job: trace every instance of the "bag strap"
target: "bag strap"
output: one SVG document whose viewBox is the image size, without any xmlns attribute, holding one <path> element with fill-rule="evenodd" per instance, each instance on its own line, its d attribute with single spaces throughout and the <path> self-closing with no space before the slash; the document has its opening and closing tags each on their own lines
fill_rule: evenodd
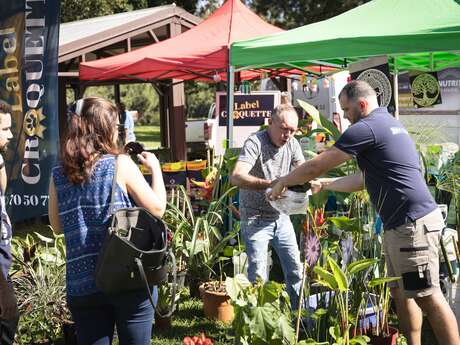
<svg viewBox="0 0 460 345">
<path fill-rule="evenodd" d="M 175 311 L 176 287 L 177 270 L 176 267 L 175 257 L 171 250 L 169 250 L 167 255 L 171 258 L 173 279 L 172 286 L 172 292 L 170 310 L 166 314 L 162 314 L 158 312 L 155 306 L 148 282 L 145 273 L 141 259 L 137 257 L 134 259 L 138 268 L 141 277 L 144 282 L 148 295 L 149 300 L 156 314 L 162 318 L 170 317 L 173 313 Z M 170 284 L 167 281 L 166 284 Z"/>
<path fill-rule="evenodd" d="M 109 209 L 109 214 L 113 215 L 113 209 L 115 196 L 116 186 L 116 180 L 118 168 L 118 156 L 115 156 L 115 163 L 113 176 L 112 183 L 111 197 Z"/>
</svg>

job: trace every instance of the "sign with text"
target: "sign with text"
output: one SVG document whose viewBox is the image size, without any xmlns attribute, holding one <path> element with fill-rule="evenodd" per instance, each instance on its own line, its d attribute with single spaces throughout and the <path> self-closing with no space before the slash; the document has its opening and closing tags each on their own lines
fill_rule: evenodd
<svg viewBox="0 0 460 345">
<path fill-rule="evenodd" d="M 236 126 L 259 126 L 264 124 L 266 119 L 270 118 L 274 107 L 279 104 L 280 92 L 256 92 L 258 93 L 245 94 L 235 93 L 234 98 L 233 125 Z M 226 126 L 228 121 L 227 116 L 227 94 L 220 92 L 216 94 L 217 98 L 217 109 L 219 117 L 219 126 Z"/>
<path fill-rule="evenodd" d="M 6 163 L 8 182 L 6 200 L 8 212 L 13 221 L 28 219 L 47 213 L 49 179 L 52 166 L 56 163 L 58 148 L 58 106 L 57 81 L 59 0 L 0 0 L 0 93 L 0 99 L 10 104 L 11 109 L 13 139 L 4 155 Z"/>
</svg>

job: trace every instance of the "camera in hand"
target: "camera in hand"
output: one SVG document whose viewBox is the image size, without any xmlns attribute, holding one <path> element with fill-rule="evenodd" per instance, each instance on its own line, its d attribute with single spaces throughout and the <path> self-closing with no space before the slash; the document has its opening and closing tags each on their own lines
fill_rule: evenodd
<svg viewBox="0 0 460 345">
<path fill-rule="evenodd" d="M 288 190 L 299 193 L 306 193 L 311 187 L 311 185 L 308 181 L 307 183 L 300 185 L 296 185 L 290 186 L 289 185 Z"/>
<path fill-rule="evenodd" d="M 126 153 L 130 155 L 135 155 L 140 154 L 144 151 L 145 151 L 143 144 L 142 144 L 138 142 L 128 142 L 124 147 L 125 154 Z"/>
<path fill-rule="evenodd" d="M 123 148 L 125 153 L 130 155 L 132 160 L 137 164 L 139 164 L 139 159 L 138 161 L 137 155 L 143 153 L 141 152 L 145 151 L 143 144 L 142 144 L 138 142 L 129 142 Z"/>
</svg>

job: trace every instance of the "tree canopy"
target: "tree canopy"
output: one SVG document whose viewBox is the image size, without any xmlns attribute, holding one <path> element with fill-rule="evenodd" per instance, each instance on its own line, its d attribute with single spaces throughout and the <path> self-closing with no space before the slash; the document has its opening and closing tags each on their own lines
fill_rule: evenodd
<svg viewBox="0 0 460 345">
<path fill-rule="evenodd" d="M 271 0 L 251 0 L 246 2 L 256 13 L 264 18 L 271 23 L 284 29 L 290 29 L 320 21 L 330 18 L 353 8 L 370 0 L 279 0 L 275 1 Z"/>
</svg>

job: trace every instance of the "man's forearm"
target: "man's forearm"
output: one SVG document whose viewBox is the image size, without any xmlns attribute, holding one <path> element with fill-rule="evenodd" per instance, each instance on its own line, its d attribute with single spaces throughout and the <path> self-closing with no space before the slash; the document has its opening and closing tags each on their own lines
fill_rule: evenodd
<svg viewBox="0 0 460 345">
<path fill-rule="evenodd" d="M 322 189 L 331 191 L 342 192 L 353 192 L 361 190 L 364 188 L 363 178 L 361 173 L 357 173 L 349 176 L 334 178 L 323 178 L 319 179 Z"/>
<path fill-rule="evenodd" d="M 311 160 L 300 165 L 288 174 L 280 178 L 282 180 L 282 184 L 286 187 L 296 185 L 301 185 L 321 175 L 323 172 L 315 161 Z"/>
<path fill-rule="evenodd" d="M 236 186 L 240 188 L 246 189 L 257 190 L 264 190 L 270 187 L 272 182 L 271 180 L 264 179 L 256 177 L 249 175 L 233 175 L 231 178 L 231 183 Z"/>
</svg>

